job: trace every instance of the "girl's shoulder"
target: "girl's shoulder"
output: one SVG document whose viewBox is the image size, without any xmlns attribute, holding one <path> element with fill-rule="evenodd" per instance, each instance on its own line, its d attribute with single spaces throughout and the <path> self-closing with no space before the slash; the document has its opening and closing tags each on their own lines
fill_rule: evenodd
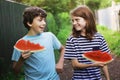
<svg viewBox="0 0 120 80">
<path fill-rule="evenodd" d="M 94 36 L 98 37 L 102 37 L 104 36 L 100 33 L 98 32 L 94 34 L 96 35 Z"/>
<path fill-rule="evenodd" d="M 104 39 L 104 37 L 101 33 L 97 32 L 94 36 L 95 38 Z"/>
</svg>

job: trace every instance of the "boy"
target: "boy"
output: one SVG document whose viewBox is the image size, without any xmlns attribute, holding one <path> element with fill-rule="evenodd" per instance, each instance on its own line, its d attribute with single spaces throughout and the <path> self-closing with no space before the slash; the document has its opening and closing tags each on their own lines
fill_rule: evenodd
<svg viewBox="0 0 120 80">
<path fill-rule="evenodd" d="M 23 20 L 24 26 L 28 29 L 28 33 L 21 39 L 28 40 L 34 43 L 38 43 L 46 48 L 44 49 L 46 50 L 39 52 L 35 52 L 31 54 L 30 50 L 28 50 L 23 52 L 17 51 L 19 50 L 14 49 L 12 57 L 14 73 L 15 72 L 17 75 L 20 71 L 22 66 L 24 65 L 25 79 L 26 80 L 59 80 L 59 77 L 57 73 L 59 73 L 61 72 L 63 68 L 64 56 L 64 48 L 59 41 L 55 36 L 55 35 L 50 32 L 43 32 L 46 25 L 46 24 L 45 20 L 47 15 L 45 11 L 42 9 L 38 7 L 30 7 L 26 8 L 23 14 Z M 60 51 L 60 57 L 58 62 L 55 66 L 54 49 L 59 49 Z"/>
</svg>

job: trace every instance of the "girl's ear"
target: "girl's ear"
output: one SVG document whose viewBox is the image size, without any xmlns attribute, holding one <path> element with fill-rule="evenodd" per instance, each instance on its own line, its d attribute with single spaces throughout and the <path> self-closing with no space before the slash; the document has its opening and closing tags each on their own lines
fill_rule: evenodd
<svg viewBox="0 0 120 80">
<path fill-rule="evenodd" d="M 31 27 L 33 25 L 31 24 L 28 22 L 27 21 L 27 25 Z"/>
</svg>

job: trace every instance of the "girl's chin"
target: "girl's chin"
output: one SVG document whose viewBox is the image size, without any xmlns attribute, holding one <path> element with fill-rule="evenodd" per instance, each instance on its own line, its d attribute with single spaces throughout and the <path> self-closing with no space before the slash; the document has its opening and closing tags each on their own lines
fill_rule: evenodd
<svg viewBox="0 0 120 80">
<path fill-rule="evenodd" d="M 79 29 L 75 31 L 77 31 L 78 32 L 82 30 Z"/>
<path fill-rule="evenodd" d="M 76 31 L 81 31 L 81 28 L 76 28 Z"/>
</svg>

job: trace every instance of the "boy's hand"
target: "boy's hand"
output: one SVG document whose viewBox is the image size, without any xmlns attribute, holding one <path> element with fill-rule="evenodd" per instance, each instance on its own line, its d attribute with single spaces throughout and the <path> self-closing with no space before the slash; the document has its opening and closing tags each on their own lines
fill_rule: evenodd
<svg viewBox="0 0 120 80">
<path fill-rule="evenodd" d="M 62 73 L 63 69 L 63 65 L 59 63 L 57 64 L 56 65 L 56 69 L 57 73 Z"/>
<path fill-rule="evenodd" d="M 24 60 L 25 60 L 31 56 L 31 54 L 30 50 L 28 50 L 23 52 L 22 52 L 21 56 L 23 59 Z"/>
</svg>

